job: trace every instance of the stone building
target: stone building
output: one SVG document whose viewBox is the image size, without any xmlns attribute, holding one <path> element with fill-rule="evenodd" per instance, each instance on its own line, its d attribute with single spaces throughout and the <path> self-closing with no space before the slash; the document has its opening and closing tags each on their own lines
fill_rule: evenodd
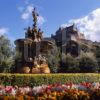
<svg viewBox="0 0 100 100">
<path fill-rule="evenodd" d="M 80 54 L 82 47 L 81 49 L 81 45 L 86 44 L 88 45 L 89 43 L 89 41 L 85 39 L 85 38 L 84 34 L 80 33 L 77 28 L 76 28 L 74 24 L 72 25 L 64 28 L 60 27 L 56 32 L 54 36 L 53 34 L 51 37 L 52 38 L 56 41 L 57 46 L 60 48 L 63 53 L 68 54 L 66 53 L 71 53 L 72 55 L 77 56 Z"/>
</svg>

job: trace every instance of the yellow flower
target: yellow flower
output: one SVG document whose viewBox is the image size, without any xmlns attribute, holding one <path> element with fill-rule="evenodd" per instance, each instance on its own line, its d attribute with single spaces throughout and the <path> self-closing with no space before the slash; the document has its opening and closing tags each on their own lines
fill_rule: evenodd
<svg viewBox="0 0 100 100">
<path fill-rule="evenodd" d="M 45 100 L 45 98 L 43 97 L 38 97 L 38 100 Z"/>
<path fill-rule="evenodd" d="M 50 95 L 55 96 L 57 95 L 57 92 L 51 92 L 53 93 Z"/>
</svg>

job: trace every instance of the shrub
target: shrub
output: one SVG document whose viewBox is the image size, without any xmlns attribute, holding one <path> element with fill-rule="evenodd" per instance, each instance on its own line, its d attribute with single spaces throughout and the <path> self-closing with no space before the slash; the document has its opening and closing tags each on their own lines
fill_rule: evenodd
<svg viewBox="0 0 100 100">
<path fill-rule="evenodd" d="M 99 73 L 100 71 L 100 46 L 97 46 L 96 49 L 95 53 L 96 57 L 99 67 Z"/>
<path fill-rule="evenodd" d="M 98 72 L 98 64 L 96 60 L 92 54 L 93 53 L 88 53 L 81 55 L 79 58 L 79 62 L 80 72 L 87 72 L 85 73 L 90 72 Z"/>
<path fill-rule="evenodd" d="M 86 74 L 86 73 L 84 74 L 80 73 L 82 74 L 77 74 L 73 73 L 75 74 L 0 74 L 0 83 L 6 85 L 16 85 L 21 86 L 26 85 L 33 86 L 37 86 L 45 84 L 50 84 L 57 83 L 59 82 L 63 84 L 67 82 L 71 82 L 70 81 L 74 83 L 80 83 L 85 81 L 86 82 L 100 82 L 100 74 L 88 74 L 90 73 Z"/>
<path fill-rule="evenodd" d="M 69 54 L 65 55 L 67 56 L 63 55 L 62 56 L 62 60 L 61 64 L 62 62 L 61 66 L 61 70 L 60 68 L 61 72 L 62 72 L 66 73 L 65 72 L 75 73 L 80 71 L 79 67 L 79 63 L 77 59 L 73 57 Z"/>
<path fill-rule="evenodd" d="M 10 68 L 13 66 L 14 62 L 13 58 L 14 54 L 14 51 L 11 43 L 10 42 L 10 41 L 6 36 L 2 35 L 0 37 L 0 72 L 10 72 Z"/>
<path fill-rule="evenodd" d="M 47 56 L 47 61 L 50 69 L 52 73 L 57 73 L 59 68 L 60 56 L 60 50 L 55 46 L 54 45 L 52 50 L 48 52 L 46 56 Z"/>
</svg>

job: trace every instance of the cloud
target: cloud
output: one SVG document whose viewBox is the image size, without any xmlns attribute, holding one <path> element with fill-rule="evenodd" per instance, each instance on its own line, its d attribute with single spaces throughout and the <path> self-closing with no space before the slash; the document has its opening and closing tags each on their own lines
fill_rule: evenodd
<svg viewBox="0 0 100 100">
<path fill-rule="evenodd" d="M 43 25 L 44 21 L 45 23 L 45 18 L 44 20 L 43 16 L 38 16 L 38 23 L 40 26 Z"/>
<path fill-rule="evenodd" d="M 8 33 L 9 29 L 4 27 L 1 27 L 0 30 L 0 35 L 4 35 L 4 34 Z"/>
<path fill-rule="evenodd" d="M 71 23 L 75 23 L 77 28 L 79 29 L 79 31 L 84 33 L 87 39 L 89 39 L 95 41 L 100 41 L 100 8 L 99 8 L 95 10 L 94 10 L 86 16 L 83 17 L 78 19 L 73 19 L 68 22 L 68 24 L 64 24 L 63 27 L 64 27 Z"/>
<path fill-rule="evenodd" d="M 34 8 L 32 5 L 28 5 L 24 11 L 23 12 L 21 16 L 21 17 L 23 20 L 27 20 L 31 17 L 32 11 Z"/>
<path fill-rule="evenodd" d="M 18 7 L 18 9 L 21 13 L 22 11 L 21 18 L 21 19 L 25 21 L 29 21 L 32 17 L 32 11 L 34 8 L 35 7 L 31 4 L 29 4 L 25 7 Z M 41 26 L 44 24 L 45 20 L 43 16 L 39 15 L 38 18 L 38 25 Z"/>
</svg>

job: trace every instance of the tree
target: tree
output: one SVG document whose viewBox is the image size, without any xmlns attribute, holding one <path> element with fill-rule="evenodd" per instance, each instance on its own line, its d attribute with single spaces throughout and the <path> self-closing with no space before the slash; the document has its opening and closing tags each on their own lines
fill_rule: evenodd
<svg viewBox="0 0 100 100">
<path fill-rule="evenodd" d="M 98 64 L 96 59 L 93 54 L 94 53 L 82 53 L 79 58 L 79 62 L 80 72 L 86 72 L 84 73 L 93 72 L 98 72 Z"/>
<path fill-rule="evenodd" d="M 48 52 L 47 57 L 48 61 L 47 61 L 49 66 L 52 73 L 57 73 L 59 68 L 60 56 L 60 51 L 55 45 L 52 50 Z"/>
<path fill-rule="evenodd" d="M 98 64 L 99 68 L 99 73 L 100 71 L 100 46 L 97 46 L 96 49 L 95 53 Z"/>
<path fill-rule="evenodd" d="M 79 72 L 80 68 L 79 70 L 79 63 L 77 59 L 73 57 L 69 54 L 65 55 L 66 54 L 62 54 L 61 68 L 60 71 L 65 73 L 66 72 L 70 73 L 68 72 L 72 73 Z"/>
<path fill-rule="evenodd" d="M 2 72 L 6 72 L 10 71 L 11 66 L 12 68 L 13 62 L 13 55 L 14 55 L 12 46 L 10 42 L 10 41 L 6 36 L 2 35 L 1 37 L 0 35 L 0 71 Z"/>
</svg>

